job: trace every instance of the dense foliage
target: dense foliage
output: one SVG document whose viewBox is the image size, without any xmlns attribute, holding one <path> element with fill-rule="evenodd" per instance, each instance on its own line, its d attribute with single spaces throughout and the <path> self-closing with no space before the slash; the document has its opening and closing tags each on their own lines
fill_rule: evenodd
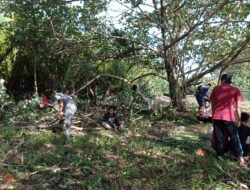
<svg viewBox="0 0 250 190">
<path fill-rule="evenodd" d="M 213 1 L 209 2 L 191 1 L 125 1 L 104 1 L 100 0 L 92 2 L 84 1 L 73 1 L 31 0 L 27 1 L 11 0 L 0 2 L 0 8 L 6 19 L 1 23 L 1 62 L 0 71 L 7 83 L 8 92 L 16 96 L 23 96 L 27 93 L 44 92 L 51 88 L 76 90 L 100 74 L 108 74 L 99 78 L 81 91 L 82 95 L 86 94 L 90 88 L 92 89 L 98 87 L 97 94 L 101 95 L 109 86 L 108 79 L 118 90 L 124 87 L 124 80 L 118 80 L 108 75 L 118 76 L 131 82 L 144 86 L 152 91 L 162 93 L 168 91 L 175 107 L 181 107 L 181 100 L 186 94 L 191 86 L 196 84 L 204 77 L 221 68 L 227 68 L 233 65 L 249 61 L 249 19 L 248 15 L 250 7 L 248 2 Z M 121 13 L 113 17 L 108 16 L 114 13 L 112 5 L 121 7 Z"/>
</svg>

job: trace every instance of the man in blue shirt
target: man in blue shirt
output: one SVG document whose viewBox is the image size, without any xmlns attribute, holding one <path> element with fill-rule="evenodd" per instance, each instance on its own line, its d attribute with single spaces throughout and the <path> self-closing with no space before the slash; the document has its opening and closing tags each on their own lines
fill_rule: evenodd
<svg viewBox="0 0 250 190">
<path fill-rule="evenodd" d="M 199 109 L 204 106 L 205 98 L 209 99 L 208 94 L 209 88 L 212 86 L 210 85 L 212 84 L 208 83 L 204 86 L 199 86 L 197 87 L 195 97 L 196 95 L 196 99 L 199 105 Z"/>
</svg>

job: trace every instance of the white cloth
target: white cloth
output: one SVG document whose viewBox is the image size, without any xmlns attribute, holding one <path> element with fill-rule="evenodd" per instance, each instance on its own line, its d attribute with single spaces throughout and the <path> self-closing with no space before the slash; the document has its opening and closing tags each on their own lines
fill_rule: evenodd
<svg viewBox="0 0 250 190">
<path fill-rule="evenodd" d="M 212 112 L 211 106 L 210 106 L 207 108 L 203 107 L 202 110 L 202 117 L 207 118 L 211 117 L 212 115 L 211 116 Z"/>
</svg>

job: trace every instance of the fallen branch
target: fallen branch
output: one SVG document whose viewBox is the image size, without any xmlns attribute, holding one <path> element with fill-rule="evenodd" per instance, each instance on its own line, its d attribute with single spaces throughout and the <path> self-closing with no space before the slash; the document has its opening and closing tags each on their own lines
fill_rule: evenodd
<svg viewBox="0 0 250 190">
<path fill-rule="evenodd" d="M 222 167 L 217 164 L 216 163 L 216 167 L 223 173 L 233 180 L 235 180 L 238 184 L 238 181 L 241 185 L 242 184 L 239 180 L 238 178 L 237 180 L 237 178 L 233 176 L 229 173 L 222 169 Z M 250 183 L 250 181 L 246 179 L 243 179 L 248 183 Z"/>
<path fill-rule="evenodd" d="M 127 80 L 127 79 L 113 75 L 109 74 L 100 74 L 98 75 L 89 81 L 82 87 L 73 94 L 74 95 L 78 94 L 79 92 L 85 89 L 94 82 L 101 77 L 108 77 L 113 78 L 124 81 L 125 82 L 129 84 L 131 83 Z"/>
<path fill-rule="evenodd" d="M 2 130 L 9 130 L 22 129 L 31 129 L 32 128 L 33 129 L 37 127 L 33 126 L 23 126 L 19 127 L 21 126 L 17 126 L 15 127 L 10 127 L 0 128 L 0 132 Z"/>
</svg>

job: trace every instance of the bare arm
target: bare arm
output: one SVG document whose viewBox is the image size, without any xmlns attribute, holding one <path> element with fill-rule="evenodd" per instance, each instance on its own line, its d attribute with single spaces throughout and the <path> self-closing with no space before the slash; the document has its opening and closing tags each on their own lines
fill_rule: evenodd
<svg viewBox="0 0 250 190">
<path fill-rule="evenodd" d="M 64 102 L 61 100 L 59 100 L 59 112 L 62 112 L 64 107 Z"/>
<path fill-rule="evenodd" d="M 63 117 L 64 113 L 63 114 L 64 102 L 62 100 L 58 100 L 59 108 L 59 109 L 56 115 L 57 119 L 57 120 L 61 121 Z"/>
</svg>

